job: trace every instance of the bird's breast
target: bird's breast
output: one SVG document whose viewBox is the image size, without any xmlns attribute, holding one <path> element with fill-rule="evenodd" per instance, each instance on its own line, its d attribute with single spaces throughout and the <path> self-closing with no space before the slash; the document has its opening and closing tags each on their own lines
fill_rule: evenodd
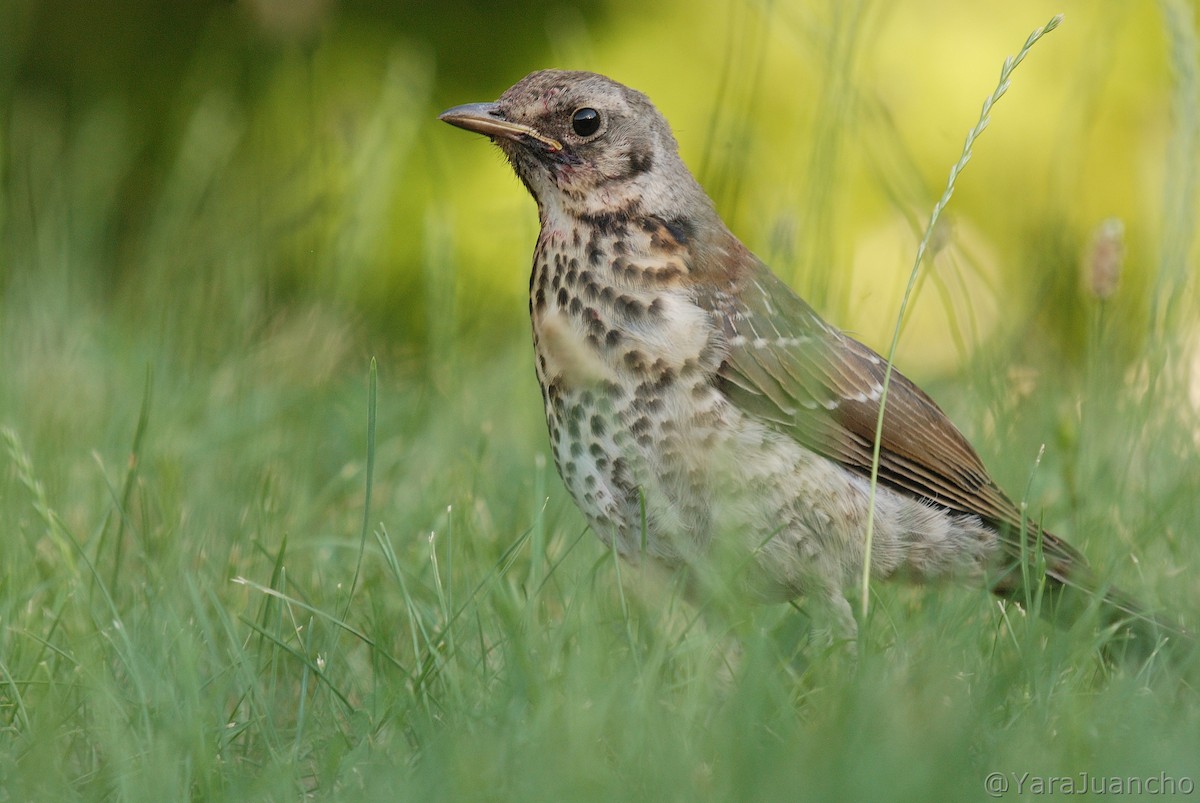
<svg viewBox="0 0 1200 803">
<path fill-rule="evenodd" d="M 584 385 L 605 381 L 641 381 L 647 371 L 678 373 L 710 360 L 717 328 L 710 315 L 693 301 L 687 279 L 688 271 L 687 251 L 671 236 L 669 226 L 653 218 L 643 221 L 593 216 L 585 219 L 544 219 L 530 279 L 530 310 L 540 369 L 547 381 L 557 379 L 568 385 Z"/>
<path fill-rule="evenodd" d="M 658 528 L 701 532 L 706 513 L 698 467 L 703 461 L 706 440 L 716 431 L 715 408 L 720 398 L 713 384 L 723 349 L 723 334 L 706 311 L 694 302 L 685 279 L 687 269 L 677 249 L 652 247 L 663 235 L 655 226 L 606 221 L 595 225 L 543 226 L 530 281 L 530 306 L 538 379 L 541 384 L 555 460 L 565 484 L 598 531 L 629 546 L 637 540 L 629 528 L 641 520 L 640 497 L 650 483 L 659 488 L 649 513 Z"/>
</svg>

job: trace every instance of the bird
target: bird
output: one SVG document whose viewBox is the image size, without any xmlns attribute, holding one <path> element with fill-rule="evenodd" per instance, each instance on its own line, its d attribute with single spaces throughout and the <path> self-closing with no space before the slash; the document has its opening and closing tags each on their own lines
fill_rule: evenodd
<svg viewBox="0 0 1200 803">
<path fill-rule="evenodd" d="M 646 95 L 595 72 L 544 70 L 530 73 L 494 101 L 454 106 L 438 119 L 494 141 L 537 204 L 540 225 L 528 287 L 535 362 L 554 461 L 565 487 L 600 540 L 633 562 L 646 558 L 693 578 L 709 578 L 713 561 L 732 561 L 743 567 L 735 580 L 754 600 L 806 600 L 828 641 L 855 641 L 859 628 L 847 594 L 868 564 L 872 580 L 900 576 L 922 581 L 954 576 L 987 583 L 998 596 L 1022 603 L 1037 583 L 1053 601 L 1072 591 L 1074 601 L 1045 607 L 1101 612 L 1100 623 L 1151 653 L 1180 630 L 1157 620 L 1130 596 L 1101 582 L 1078 549 L 1032 522 L 993 480 L 974 448 L 927 393 L 895 369 L 883 394 L 889 361 L 826 321 L 733 234 L 682 159 L 670 125 Z M 870 480 L 880 406 L 884 408 L 875 491 Z M 868 556 L 866 532 L 871 516 L 874 528 Z"/>
</svg>

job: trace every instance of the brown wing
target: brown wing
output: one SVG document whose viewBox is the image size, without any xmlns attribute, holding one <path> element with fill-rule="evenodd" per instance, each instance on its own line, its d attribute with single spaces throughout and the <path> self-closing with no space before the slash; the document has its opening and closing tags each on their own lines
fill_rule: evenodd
<svg viewBox="0 0 1200 803">
<path fill-rule="evenodd" d="M 824 322 L 813 309 L 755 258 L 751 267 L 737 275 L 729 289 L 700 299 L 722 321 L 729 349 L 717 372 L 723 391 L 736 406 L 786 432 L 808 448 L 868 476 L 887 361 L 883 357 Z M 1083 556 L 1064 541 L 1035 527 L 1022 527 L 1020 511 L 994 483 L 976 452 L 930 397 L 894 368 L 885 405 L 878 474 L 881 483 L 949 509 L 977 515 L 996 526 L 1011 561 L 993 581 L 996 593 L 1019 597 L 1023 582 L 1020 560 L 1040 545 L 1047 575 L 1057 581 L 1095 594 L 1100 589 Z M 1113 610 L 1148 623 L 1154 644 L 1163 632 L 1182 632 L 1147 615 L 1129 596 L 1111 586 L 1100 593 Z M 1027 543 L 1022 549 L 1020 534 L 1024 531 Z"/>
<path fill-rule="evenodd" d="M 715 304 L 725 329 L 730 351 L 718 372 L 727 395 L 737 406 L 787 432 L 810 449 L 865 474 L 869 474 L 886 362 L 880 355 L 825 323 L 809 306 L 763 266 L 759 265 L 741 280 L 739 290 Z M 886 402 L 880 452 L 879 481 L 953 510 L 976 514 L 997 524 L 1020 527 L 1020 511 L 993 482 L 975 451 L 931 398 L 894 368 Z"/>
</svg>

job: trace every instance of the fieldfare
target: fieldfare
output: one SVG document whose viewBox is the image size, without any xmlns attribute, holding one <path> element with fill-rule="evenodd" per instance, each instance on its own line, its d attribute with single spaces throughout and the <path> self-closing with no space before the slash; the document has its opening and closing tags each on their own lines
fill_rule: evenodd
<svg viewBox="0 0 1200 803">
<path fill-rule="evenodd" d="M 457 106 L 439 119 L 493 139 L 537 202 L 540 224 L 528 292 L 536 365 L 556 465 L 566 487 L 597 535 L 628 558 L 645 555 L 674 568 L 698 570 L 716 554 L 743 558 L 745 584 L 762 598 L 787 599 L 802 595 L 828 609 L 830 629 L 843 638 L 854 637 L 857 625 L 844 592 L 862 573 L 870 499 L 868 480 L 886 365 L 883 357 L 827 323 L 732 234 L 679 155 L 670 126 L 646 96 L 596 73 L 549 70 L 530 74 L 493 102 Z M 1105 624 L 1129 624 L 1153 643 L 1160 630 L 1126 595 L 1100 585 L 1079 551 L 1030 522 L 991 478 L 974 449 L 931 398 L 899 372 L 893 372 L 885 403 L 869 571 L 878 579 L 899 574 L 923 580 L 948 575 L 977 577 L 1005 597 L 1022 599 L 1035 557 L 1050 591 L 1080 589 L 1102 601 Z"/>
</svg>

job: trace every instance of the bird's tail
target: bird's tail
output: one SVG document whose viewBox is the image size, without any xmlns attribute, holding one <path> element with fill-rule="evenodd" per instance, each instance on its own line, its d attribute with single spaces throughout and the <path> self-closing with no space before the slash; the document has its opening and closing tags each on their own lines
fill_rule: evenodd
<svg viewBox="0 0 1200 803">
<path fill-rule="evenodd" d="M 1195 638 L 1185 629 L 1151 613 L 1132 596 L 1118 588 L 1100 581 L 1081 553 L 1053 534 L 1035 529 L 1023 539 L 1005 539 L 1006 564 L 992 586 L 993 593 L 1027 607 L 1035 607 L 1054 622 L 1067 626 L 1087 616 L 1092 616 L 1105 633 L 1104 652 L 1110 655 L 1122 655 L 1142 662 L 1161 652 L 1173 655 L 1189 654 L 1197 648 Z"/>
</svg>

